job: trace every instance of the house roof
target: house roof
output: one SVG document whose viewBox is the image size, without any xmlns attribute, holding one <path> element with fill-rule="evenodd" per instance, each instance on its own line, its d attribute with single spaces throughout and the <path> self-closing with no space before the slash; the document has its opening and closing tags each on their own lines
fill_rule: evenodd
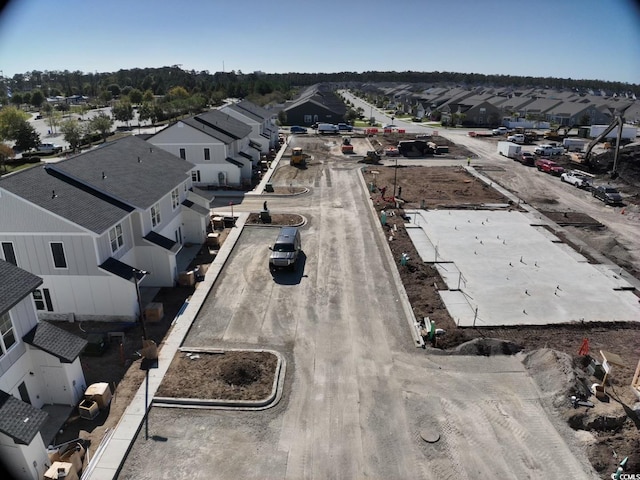
<svg viewBox="0 0 640 480">
<path fill-rule="evenodd" d="M 150 242 L 174 253 L 178 252 L 181 248 L 181 245 L 177 242 L 158 233 L 151 230 L 148 234 L 143 237 L 146 240 Z"/>
<path fill-rule="evenodd" d="M 0 260 L 0 315 L 6 313 L 38 287 L 43 282 L 41 278 L 14 265 L 3 260 Z"/>
<path fill-rule="evenodd" d="M 36 408 L 31 405 L 16 398 L 4 391 L 0 390 L 0 432 L 12 438 L 17 444 L 29 445 L 43 425 L 48 415 L 45 411 Z"/>
<path fill-rule="evenodd" d="M 210 214 L 210 210 L 198 204 L 197 204 L 190 200 L 185 199 L 182 203 L 183 206 L 190 209 L 199 214 L 205 216 L 209 216 Z"/>
<path fill-rule="evenodd" d="M 128 280 L 132 280 L 134 275 L 135 268 L 123 262 L 112 257 L 110 257 L 98 267 L 109 272 L 121 278 Z"/>
<path fill-rule="evenodd" d="M 72 363 L 81 353 L 87 344 L 87 340 L 84 339 L 53 325 L 46 321 L 41 321 L 23 337 L 23 341 L 58 358 L 64 363 Z"/>
<path fill-rule="evenodd" d="M 58 163 L 50 163 L 41 168 L 35 167 L 0 179 L 0 187 L 58 216 L 66 219 L 92 232 L 101 234 L 122 220 L 136 208 L 147 209 L 188 178 L 188 173 L 193 165 L 132 135 Z"/>
<path fill-rule="evenodd" d="M 225 107 L 220 110 L 224 111 L 224 108 L 229 108 L 253 120 L 261 123 L 265 120 L 270 118 L 271 114 L 265 109 L 252 103 L 251 101 L 243 100 L 238 103 L 232 104 Z"/>
<path fill-rule="evenodd" d="M 237 160 L 230 157 L 226 157 L 225 160 L 226 161 L 238 167 L 238 168 L 242 168 L 244 165 L 242 162 Z"/>
<path fill-rule="evenodd" d="M 247 137 L 252 132 L 251 127 L 246 124 L 219 110 L 212 110 L 183 121 L 193 127 L 200 129 L 206 127 L 210 130 L 204 130 L 210 135 L 226 143 L 230 143 L 237 140 Z"/>
<path fill-rule="evenodd" d="M 129 205 L 142 209 L 148 209 L 181 183 L 188 179 L 188 173 L 194 165 L 168 152 L 134 136 L 130 136 L 107 144 L 99 148 L 62 162 L 51 164 L 51 168 L 94 188 L 97 192 L 104 192 L 111 197 Z"/>
<path fill-rule="evenodd" d="M 302 92 L 298 98 L 284 108 L 285 111 L 291 110 L 307 103 L 311 103 L 324 108 L 340 116 L 345 114 L 346 110 L 346 107 L 344 103 L 329 86 L 321 84 L 317 84 L 309 87 Z"/>
</svg>

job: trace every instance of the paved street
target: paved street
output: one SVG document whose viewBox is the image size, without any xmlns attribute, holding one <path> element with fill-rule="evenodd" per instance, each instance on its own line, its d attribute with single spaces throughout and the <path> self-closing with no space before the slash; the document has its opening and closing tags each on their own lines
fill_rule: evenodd
<svg viewBox="0 0 640 480">
<path fill-rule="evenodd" d="M 304 265 L 295 273 L 282 273 L 272 277 L 267 268 L 268 248 L 277 235 L 277 228 L 246 227 L 185 340 L 185 346 L 273 348 L 281 352 L 288 361 L 283 399 L 274 407 L 260 412 L 151 408 L 149 441 L 139 434 L 118 478 L 156 479 L 168 476 L 174 479 L 420 478 L 424 479 L 519 478 L 594 478 L 586 459 L 571 449 L 543 410 L 539 392 L 517 357 L 434 357 L 415 347 L 387 252 L 386 241 L 368 207 L 368 195 L 357 174 L 355 163 L 325 159 L 312 167 L 309 195 L 268 200 L 271 211 L 299 213 L 309 220 L 302 230 Z M 247 197 L 237 211 L 258 211 L 264 199 Z M 442 437 L 436 444 L 426 443 L 420 435 L 436 433 Z"/>
</svg>

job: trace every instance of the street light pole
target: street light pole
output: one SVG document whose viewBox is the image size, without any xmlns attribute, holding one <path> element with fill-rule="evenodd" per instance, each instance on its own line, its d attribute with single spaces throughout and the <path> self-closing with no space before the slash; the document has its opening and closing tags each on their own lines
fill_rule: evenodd
<svg viewBox="0 0 640 480">
<path fill-rule="evenodd" d="M 149 272 L 142 270 L 137 269 L 133 268 L 133 277 L 135 285 L 138 304 L 139 312 L 139 320 L 142 328 L 143 336 L 144 340 L 148 339 L 144 317 L 142 302 L 140 291 L 139 282 L 145 275 L 149 274 Z M 141 278 L 138 278 L 138 275 L 141 275 Z"/>
</svg>

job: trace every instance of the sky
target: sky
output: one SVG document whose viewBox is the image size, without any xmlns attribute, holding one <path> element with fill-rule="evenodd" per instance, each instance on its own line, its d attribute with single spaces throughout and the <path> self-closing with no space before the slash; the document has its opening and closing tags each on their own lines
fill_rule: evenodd
<svg viewBox="0 0 640 480">
<path fill-rule="evenodd" d="M 7 77 L 35 70 L 79 70 L 83 72 L 113 72 L 123 69 L 180 65 L 184 70 L 283 73 L 291 72 L 318 73 L 378 71 L 434 71 L 601 80 L 640 84 L 640 2 L 633 0 L 372 0 L 177 0 L 12 0 L 0 15 L 0 73 Z"/>
</svg>

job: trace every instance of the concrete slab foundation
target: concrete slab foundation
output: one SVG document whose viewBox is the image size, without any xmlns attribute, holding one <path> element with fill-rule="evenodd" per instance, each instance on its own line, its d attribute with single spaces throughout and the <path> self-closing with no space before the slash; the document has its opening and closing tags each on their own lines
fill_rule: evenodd
<svg viewBox="0 0 640 480">
<path fill-rule="evenodd" d="M 429 211 L 419 210 L 411 213 L 407 231 L 423 261 L 435 264 L 449 290 L 441 292 L 441 297 L 458 326 L 479 326 L 540 325 L 576 322 L 640 321 L 640 306 L 630 284 L 608 266 L 589 264 L 587 258 L 556 237 L 527 214 L 515 211 L 484 211 L 451 210 Z"/>
</svg>

